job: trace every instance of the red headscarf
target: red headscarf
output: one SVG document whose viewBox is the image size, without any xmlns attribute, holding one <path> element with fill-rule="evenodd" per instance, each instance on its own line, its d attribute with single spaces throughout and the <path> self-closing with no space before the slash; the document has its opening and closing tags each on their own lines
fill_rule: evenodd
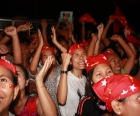
<svg viewBox="0 0 140 116">
<path fill-rule="evenodd" d="M 116 54 L 113 50 L 107 49 L 109 50 L 107 50 L 102 54 L 108 59 L 109 56 Z"/>
<path fill-rule="evenodd" d="M 89 41 L 83 41 L 79 44 L 83 47 L 86 47 L 91 41 L 91 39 L 87 40 Z"/>
<path fill-rule="evenodd" d="M 106 58 L 103 54 L 98 54 L 100 55 L 92 56 L 87 57 L 86 62 L 85 60 L 86 66 L 86 71 L 88 72 L 93 68 L 99 64 L 106 64 L 110 65 L 110 64 Z"/>
<path fill-rule="evenodd" d="M 110 112 L 112 111 L 111 102 L 114 100 L 118 100 L 124 98 L 125 98 L 132 95 L 140 92 L 140 83 L 136 78 L 129 75 L 123 75 L 122 74 L 118 75 L 108 76 L 99 81 L 92 86 L 93 89 L 99 98 L 106 103 L 107 110 Z"/>
<path fill-rule="evenodd" d="M 54 49 L 48 46 L 43 46 L 41 51 L 41 55 L 44 51 L 48 50 L 52 51 L 54 53 L 55 55 L 55 53 Z"/>
<path fill-rule="evenodd" d="M 16 69 L 15 65 L 14 65 L 8 61 L 3 59 L 0 59 L 0 65 L 12 71 L 16 77 Z"/>
<path fill-rule="evenodd" d="M 68 53 L 72 55 L 73 54 L 75 50 L 80 49 L 82 49 L 84 51 L 86 50 L 79 44 L 73 44 L 69 49 Z"/>
</svg>

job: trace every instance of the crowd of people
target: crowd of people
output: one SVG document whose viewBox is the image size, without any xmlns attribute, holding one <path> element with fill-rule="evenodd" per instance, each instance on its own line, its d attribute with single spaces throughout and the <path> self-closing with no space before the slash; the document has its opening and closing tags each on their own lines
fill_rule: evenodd
<svg viewBox="0 0 140 116">
<path fill-rule="evenodd" d="M 87 14 L 83 16 L 78 23 L 80 24 L 80 36 L 75 33 L 73 19 L 72 23 L 68 22 L 66 17 L 65 23 L 58 21 L 58 23 L 51 27 L 52 34 L 47 34 L 47 27 L 48 25 L 45 19 L 40 20 L 41 28 L 36 31 L 36 33 L 29 35 L 29 31 L 33 28 L 31 23 L 19 24 L 15 26 L 11 26 L 5 27 L 3 31 L 0 34 L 0 84 L 0 116 L 74 116 L 138 116 L 140 112 L 139 107 L 140 99 L 140 73 L 139 66 L 140 60 L 139 56 L 140 42 L 136 38 L 135 33 L 128 26 L 124 17 L 112 15 L 108 17 L 108 21 L 104 24 L 93 23 L 93 21 L 85 20 Z M 115 23 L 116 20 L 121 22 L 122 28 L 116 32 L 110 27 Z M 96 30 L 86 27 L 87 23 L 96 27 Z"/>
</svg>

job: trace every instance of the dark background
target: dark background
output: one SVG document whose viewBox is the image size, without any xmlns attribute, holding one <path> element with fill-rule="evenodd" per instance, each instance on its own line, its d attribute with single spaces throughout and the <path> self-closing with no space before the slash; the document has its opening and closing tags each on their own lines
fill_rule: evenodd
<svg viewBox="0 0 140 116">
<path fill-rule="evenodd" d="M 0 0 L 0 17 L 3 18 L 11 18 L 15 16 L 25 16 L 29 18 L 30 19 L 40 19 L 45 18 L 57 20 L 61 11 L 73 11 L 74 13 L 74 17 L 75 21 L 82 15 L 87 12 L 93 16 L 95 20 L 99 23 L 102 22 L 104 23 L 106 19 L 109 15 L 114 13 L 115 6 L 112 0 Z M 116 2 L 125 16 L 126 16 L 131 26 L 135 31 L 136 33 L 140 33 L 140 0 L 116 0 Z"/>
</svg>

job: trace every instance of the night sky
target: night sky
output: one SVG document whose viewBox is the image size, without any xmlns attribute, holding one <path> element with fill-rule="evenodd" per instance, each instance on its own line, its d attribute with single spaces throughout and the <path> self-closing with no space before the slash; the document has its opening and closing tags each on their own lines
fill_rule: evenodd
<svg viewBox="0 0 140 116">
<path fill-rule="evenodd" d="M 87 12 L 93 16 L 94 18 L 98 23 L 103 22 L 106 20 L 106 17 L 114 13 L 115 6 L 113 2 L 112 1 L 114 0 L 0 0 L 0 17 L 4 18 L 9 17 L 7 18 L 11 18 L 15 16 L 25 16 L 29 18 L 30 19 L 40 19 L 45 18 L 57 20 L 60 14 L 60 11 L 73 11 L 75 20 L 85 13 Z M 136 32 L 136 33 L 140 33 L 140 0 L 116 0 L 116 2 L 122 11 L 123 13 L 127 18 L 131 26 Z"/>
</svg>

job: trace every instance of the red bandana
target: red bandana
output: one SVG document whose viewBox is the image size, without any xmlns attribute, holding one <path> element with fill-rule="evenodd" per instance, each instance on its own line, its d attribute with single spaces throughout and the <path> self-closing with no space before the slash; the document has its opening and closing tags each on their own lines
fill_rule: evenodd
<svg viewBox="0 0 140 116">
<path fill-rule="evenodd" d="M 83 47 L 86 47 L 91 41 L 91 39 L 87 40 L 89 41 L 83 41 L 79 44 Z"/>
<path fill-rule="evenodd" d="M 55 55 L 55 53 L 54 49 L 48 46 L 43 46 L 41 51 L 41 55 L 44 51 L 48 50 L 52 51 L 54 53 Z"/>
<path fill-rule="evenodd" d="M 72 55 L 73 54 L 75 50 L 80 49 L 84 50 L 85 52 L 85 49 L 79 44 L 73 44 L 69 49 L 68 53 Z"/>
<path fill-rule="evenodd" d="M 109 50 L 109 49 L 102 54 L 108 59 L 109 56 L 112 55 L 116 54 L 113 50 Z"/>
<path fill-rule="evenodd" d="M 111 102 L 114 100 L 118 100 L 124 98 L 125 98 L 132 95 L 140 92 L 140 83 L 136 78 L 129 75 L 123 75 L 122 74 L 118 75 L 108 76 L 99 81 L 92 86 L 93 89 L 99 98 L 106 103 L 107 110 L 110 112 L 112 111 Z"/>
<path fill-rule="evenodd" d="M 0 59 L 0 65 L 4 67 L 9 69 L 10 70 L 14 73 L 15 76 L 16 74 L 16 68 L 13 64 L 6 60 L 2 59 Z"/>
<path fill-rule="evenodd" d="M 86 66 L 86 71 L 88 72 L 93 68 L 99 64 L 106 64 L 110 65 L 110 64 L 104 55 L 100 54 L 99 55 L 93 56 L 91 56 L 87 57 L 86 62 L 85 60 Z"/>
</svg>

